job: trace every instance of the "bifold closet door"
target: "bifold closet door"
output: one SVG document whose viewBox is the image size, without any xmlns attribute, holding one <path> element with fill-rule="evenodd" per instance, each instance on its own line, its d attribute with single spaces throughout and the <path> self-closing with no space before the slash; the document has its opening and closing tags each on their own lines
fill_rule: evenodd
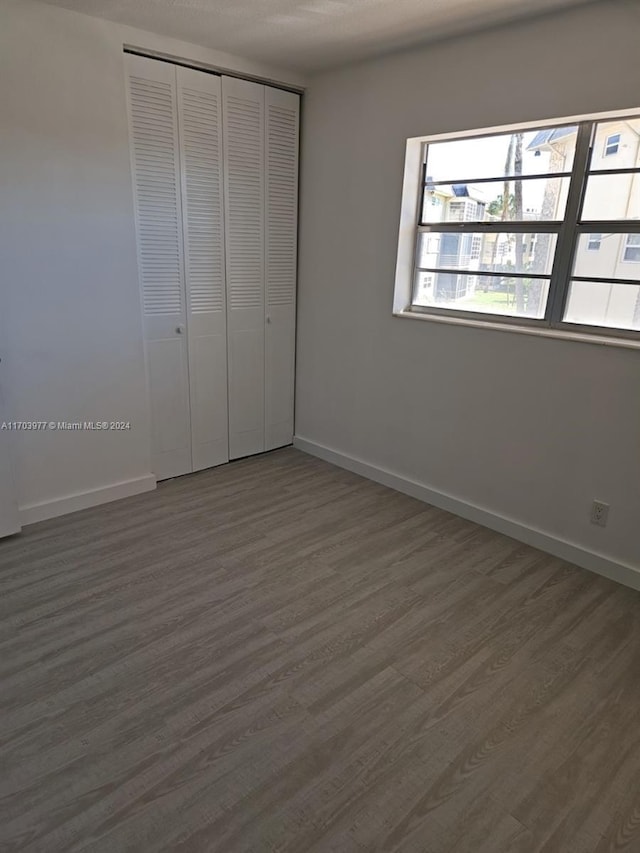
<svg viewBox="0 0 640 853">
<path fill-rule="evenodd" d="M 130 125 L 145 345 L 151 411 L 153 470 L 159 480 L 228 462 L 227 357 L 222 167 L 221 86 L 219 77 L 151 59 L 127 55 Z"/>
<path fill-rule="evenodd" d="M 21 528 L 15 485 L 12 454 L 14 439 L 14 433 L 9 430 L 0 429 L 0 538 L 19 532 Z M 0 423 L 10 419 L 4 400 L 3 390 L 4 376 L 4 365 L 0 358 Z"/>
<path fill-rule="evenodd" d="M 265 449 L 264 346 L 265 307 L 264 268 L 264 86 L 233 78 L 222 77 L 223 104 L 226 256 L 229 413 L 229 454 L 232 459 L 261 452 Z"/>
<path fill-rule="evenodd" d="M 291 443 L 293 431 L 298 143 L 299 96 L 239 79 L 218 76 L 128 54 L 129 112 L 145 344 L 152 421 L 153 469 L 160 480 Z"/>
<path fill-rule="evenodd" d="M 266 151 L 265 174 L 265 247 L 266 309 L 265 342 L 265 451 L 292 443 L 293 438 L 297 246 L 298 175 L 299 117 L 299 95 L 267 87 L 265 91 L 265 137 Z"/>
<path fill-rule="evenodd" d="M 12 434 L 7 430 L 0 430 L 0 538 L 19 532 L 21 528 L 15 490 L 11 454 Z"/>
<path fill-rule="evenodd" d="M 145 347 L 151 413 L 152 463 L 156 478 L 163 479 L 192 471 L 186 300 L 185 295 L 177 107 L 176 74 L 174 65 L 127 54 L 130 136 Z"/>
<path fill-rule="evenodd" d="M 180 144 L 187 321 L 191 427 L 192 465 L 194 471 L 228 462 L 227 350 L 222 157 L 222 97 L 220 77 L 177 66 L 178 100 L 178 123 Z"/>
</svg>

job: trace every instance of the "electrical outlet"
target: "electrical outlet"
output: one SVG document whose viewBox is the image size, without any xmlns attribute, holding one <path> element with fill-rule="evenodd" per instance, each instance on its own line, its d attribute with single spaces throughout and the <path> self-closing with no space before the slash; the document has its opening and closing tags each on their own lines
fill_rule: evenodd
<svg viewBox="0 0 640 853">
<path fill-rule="evenodd" d="M 592 524 L 603 527 L 607 526 L 608 517 L 610 505 L 600 501 L 594 500 L 592 504 L 590 519 Z"/>
</svg>

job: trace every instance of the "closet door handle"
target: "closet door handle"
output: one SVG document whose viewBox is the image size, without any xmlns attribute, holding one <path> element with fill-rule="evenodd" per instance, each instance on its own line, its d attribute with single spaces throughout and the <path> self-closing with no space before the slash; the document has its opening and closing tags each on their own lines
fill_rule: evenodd
<svg viewBox="0 0 640 853">
<path fill-rule="evenodd" d="M 184 331 L 184 326 L 182 325 L 177 325 L 175 329 L 175 333 L 179 335 L 182 335 Z"/>
</svg>

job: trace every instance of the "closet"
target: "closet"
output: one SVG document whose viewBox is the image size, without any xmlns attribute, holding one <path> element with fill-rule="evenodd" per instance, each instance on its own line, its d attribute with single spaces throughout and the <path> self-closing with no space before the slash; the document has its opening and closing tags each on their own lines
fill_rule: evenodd
<svg viewBox="0 0 640 853">
<path fill-rule="evenodd" d="M 292 443 L 293 427 L 299 96 L 273 87 L 178 66 L 158 60 L 126 54 L 128 102 L 140 282 L 152 434 L 153 471 L 160 480 Z"/>
</svg>

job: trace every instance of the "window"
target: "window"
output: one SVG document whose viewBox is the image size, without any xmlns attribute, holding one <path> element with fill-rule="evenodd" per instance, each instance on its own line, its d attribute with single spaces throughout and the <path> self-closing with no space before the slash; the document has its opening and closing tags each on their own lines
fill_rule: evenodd
<svg viewBox="0 0 640 853">
<path fill-rule="evenodd" d="M 621 137 L 621 133 L 617 133 L 611 135 L 606 138 L 604 152 L 604 156 L 607 157 L 614 155 L 618 153 Z"/>
<path fill-rule="evenodd" d="M 623 259 L 626 262 L 640 262 L 640 233 L 638 234 L 628 234 L 626 235 Z"/>
<path fill-rule="evenodd" d="M 458 138 L 447 136 L 408 141 L 407 170 L 412 156 L 419 182 L 418 222 L 413 225 L 414 256 L 411 293 L 398 277 L 395 303 L 400 311 L 526 325 L 584 331 L 615 330 L 623 336 L 640 332 L 640 273 L 621 262 L 640 262 L 640 156 L 617 169 L 600 165 L 600 152 L 617 153 L 622 134 L 610 132 L 623 121 L 640 137 L 640 112 L 601 120 L 597 117 L 548 126 L 528 125 L 506 131 L 481 131 Z M 410 221 L 401 223 L 401 245 L 409 246 Z M 403 267 L 399 248 L 398 276 L 404 268 L 409 279 L 409 260 Z M 444 200 L 438 207 L 431 204 L 433 196 Z M 405 173 L 405 193 L 410 189 Z"/>
</svg>

